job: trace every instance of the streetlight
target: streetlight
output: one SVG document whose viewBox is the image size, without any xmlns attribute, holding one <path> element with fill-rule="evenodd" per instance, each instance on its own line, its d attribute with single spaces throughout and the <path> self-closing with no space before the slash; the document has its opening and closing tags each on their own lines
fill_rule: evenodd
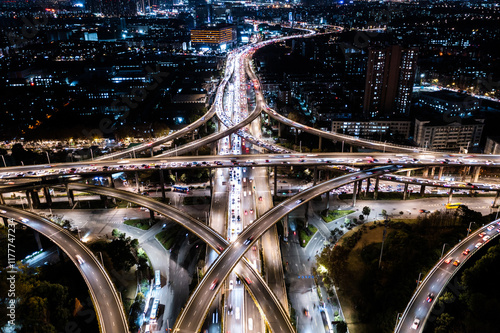
<svg viewBox="0 0 500 333">
<path fill-rule="evenodd" d="M 445 246 L 449 244 L 445 243 L 443 245 L 442 252 L 440 258 L 441 259 L 443 257 Z"/>
<path fill-rule="evenodd" d="M 470 222 L 469 226 L 467 230 L 467 235 L 468 237 L 471 230 L 471 224 L 474 223 L 475 225 L 475 222 Z"/>
<path fill-rule="evenodd" d="M 93 162 L 94 159 L 93 154 L 92 147 L 89 148 L 91 155 L 91 159 Z"/>
<path fill-rule="evenodd" d="M 47 160 L 48 158 L 48 164 L 51 164 L 49 156 L 48 151 L 44 151 L 46 152 Z"/>
<path fill-rule="evenodd" d="M 4 165 L 5 168 L 6 166 L 6 162 L 4 156 L 5 155 L 1 155 Z"/>
<path fill-rule="evenodd" d="M 386 144 L 387 140 L 385 140 L 384 143 L 383 153 L 385 153 L 386 148 Z"/>
</svg>

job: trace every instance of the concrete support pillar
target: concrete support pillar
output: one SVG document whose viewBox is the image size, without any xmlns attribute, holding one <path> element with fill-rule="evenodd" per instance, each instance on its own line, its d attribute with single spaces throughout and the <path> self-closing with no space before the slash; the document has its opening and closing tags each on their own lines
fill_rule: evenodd
<svg viewBox="0 0 500 333">
<path fill-rule="evenodd" d="M 115 186 L 112 176 L 108 176 L 107 178 L 109 187 L 111 188 L 115 188 Z"/>
<path fill-rule="evenodd" d="M 423 171 L 423 177 L 426 178 L 428 177 L 429 169 L 429 167 L 425 167 Z"/>
<path fill-rule="evenodd" d="M 375 181 L 374 194 L 374 199 L 377 200 L 378 196 L 379 181 L 379 177 L 377 177 Z"/>
<path fill-rule="evenodd" d="M 284 237 L 284 241 L 288 241 L 289 229 L 288 221 L 289 219 L 288 214 L 284 216 L 283 225 L 284 234 L 283 237 Z"/>
<path fill-rule="evenodd" d="M 195 156 L 198 156 L 199 154 L 199 149 L 196 149 L 195 152 Z"/>
<path fill-rule="evenodd" d="M 276 200 L 277 198 L 277 168 L 275 165 L 274 170 L 274 196 Z"/>
<path fill-rule="evenodd" d="M 153 151 L 153 147 L 150 148 L 150 154 L 152 158 L 154 155 Z"/>
<path fill-rule="evenodd" d="M 211 168 L 209 168 L 209 179 L 210 185 L 209 183 L 210 187 L 210 196 L 212 196 L 214 192 L 213 191 L 213 173 Z M 216 168 L 215 170 L 217 170 Z"/>
<path fill-rule="evenodd" d="M 366 181 L 366 186 L 365 197 L 367 197 L 369 193 L 371 182 L 370 178 L 367 178 Z"/>
<path fill-rule="evenodd" d="M 298 141 L 298 129 L 297 128 L 293 128 L 295 129 L 295 145 L 297 145 Z"/>
<path fill-rule="evenodd" d="M 472 183 L 478 182 L 481 169 L 481 167 L 479 166 L 475 166 L 473 170 L 473 172 L 471 180 Z"/>
<path fill-rule="evenodd" d="M 315 186 L 317 182 L 317 166 L 314 166 L 313 173 L 313 186 Z"/>
<path fill-rule="evenodd" d="M 282 124 L 278 122 L 278 137 L 281 137 Z"/>
<path fill-rule="evenodd" d="M 31 192 L 33 207 L 34 209 L 38 209 L 40 205 L 40 200 L 38 192 L 34 190 L 31 190 Z"/>
<path fill-rule="evenodd" d="M 453 191 L 453 189 L 450 189 L 448 199 L 448 203 L 451 203 L 452 199 Z"/>
<path fill-rule="evenodd" d="M 135 175 L 136 187 L 137 192 L 139 192 L 139 180 L 138 171 L 135 171 Z"/>
<path fill-rule="evenodd" d="M 3 195 L 4 194 L 0 193 L 0 203 L 1 205 L 5 205 L 5 201 L 3 197 Z"/>
<path fill-rule="evenodd" d="M 165 201 L 166 199 L 165 190 L 164 173 L 162 169 L 160 169 L 159 172 L 160 185 L 162 196 L 162 201 Z"/>
<path fill-rule="evenodd" d="M 420 190 L 420 194 L 422 198 L 425 194 L 426 185 L 425 187 L 425 185 L 421 185 Z"/>
<path fill-rule="evenodd" d="M 363 180 L 360 180 L 356 183 L 358 184 L 357 187 L 358 185 L 357 193 L 358 197 L 360 196 L 362 188 L 362 184 Z"/>
<path fill-rule="evenodd" d="M 100 195 L 101 200 L 104 204 L 105 208 L 109 208 L 106 206 L 108 206 L 108 202 L 107 197 L 106 195 Z"/>
<path fill-rule="evenodd" d="M 328 211 L 330 204 L 330 191 L 326 192 L 326 208 Z"/>
<path fill-rule="evenodd" d="M 500 195 L 500 191 L 497 191 L 496 194 L 492 207 L 497 207 L 498 203 L 498 200 Z"/>
<path fill-rule="evenodd" d="M 431 170 L 431 178 L 434 178 L 435 172 L 435 167 L 432 167 Z"/>
<path fill-rule="evenodd" d="M 405 183 L 404 188 L 403 196 L 403 200 L 406 200 L 407 199 L 408 191 L 408 183 Z"/>
<path fill-rule="evenodd" d="M 75 203 L 74 200 L 75 202 L 74 198 L 74 194 L 73 190 L 68 188 L 68 186 L 66 186 L 67 195 L 68 199 L 68 201 L 71 207 L 73 207 Z"/>
<path fill-rule="evenodd" d="M 29 208 L 32 209 L 33 209 L 33 204 L 32 202 L 30 192 L 31 194 L 31 190 L 26 190 L 26 196 Z"/>
<path fill-rule="evenodd" d="M 37 245 L 39 250 L 42 250 L 43 248 L 41 243 L 40 236 L 39 232 L 35 230 L 33 230 L 33 231 Z"/>
<path fill-rule="evenodd" d="M 215 142 L 214 141 L 211 145 L 211 154 L 213 155 L 217 155 L 217 143 Z"/>
<path fill-rule="evenodd" d="M 356 204 L 356 198 L 357 188 L 358 190 L 357 182 L 354 182 L 353 185 L 352 203 L 353 208 Z"/>
<path fill-rule="evenodd" d="M 45 198 L 46 203 L 48 207 L 51 207 L 52 203 L 52 201 L 49 189 L 48 187 L 44 187 L 43 190 Z"/>
<path fill-rule="evenodd" d="M 411 177 L 411 170 L 407 170 L 406 175 L 407 177 Z"/>
<path fill-rule="evenodd" d="M 321 152 L 322 148 L 322 138 L 320 135 L 319 140 L 319 149 Z"/>
<path fill-rule="evenodd" d="M 308 220 L 309 203 L 311 202 L 308 202 L 304 205 L 305 209 L 304 217 L 305 221 L 305 228 L 308 228 Z"/>
<path fill-rule="evenodd" d="M 8 218 L 6 217 L 2 217 L 3 225 L 3 227 L 8 227 L 9 221 L 8 223 Z"/>
<path fill-rule="evenodd" d="M 441 180 L 442 176 L 443 176 L 444 168 L 442 165 L 441 167 L 439 167 L 438 179 Z"/>
<path fill-rule="evenodd" d="M 150 209 L 149 211 L 150 213 L 150 222 L 153 222 L 154 220 L 154 211 Z"/>
</svg>

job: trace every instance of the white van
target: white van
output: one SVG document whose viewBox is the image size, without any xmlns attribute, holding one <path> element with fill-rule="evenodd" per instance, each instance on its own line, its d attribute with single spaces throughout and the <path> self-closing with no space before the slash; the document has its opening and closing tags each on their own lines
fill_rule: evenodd
<svg viewBox="0 0 500 333">
<path fill-rule="evenodd" d="M 240 319 L 240 308 L 238 307 L 236 307 L 235 314 L 235 319 L 238 320 Z"/>
</svg>

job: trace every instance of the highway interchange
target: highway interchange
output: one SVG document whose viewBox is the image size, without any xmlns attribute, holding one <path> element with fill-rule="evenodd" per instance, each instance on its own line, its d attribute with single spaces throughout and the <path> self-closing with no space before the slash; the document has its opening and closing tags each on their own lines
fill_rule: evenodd
<svg viewBox="0 0 500 333">
<path fill-rule="evenodd" d="M 271 209 L 273 200 L 265 194 L 258 218 L 246 220 L 238 235 L 233 235 L 230 226 L 226 231 L 219 226 L 208 226 L 180 211 L 149 198 L 123 191 L 74 183 L 67 184 L 69 189 L 106 195 L 134 202 L 173 219 L 205 241 L 218 255 L 189 299 L 174 326 L 175 332 L 195 332 L 199 330 L 218 291 L 224 287 L 235 288 L 223 283 L 234 270 L 252 296 L 273 332 L 293 332 L 287 309 L 282 306 L 283 297 L 275 295 L 250 261 L 242 258 L 265 233 L 284 216 L 315 197 L 340 186 L 370 178 L 378 178 L 422 185 L 490 191 L 500 189 L 496 185 L 459 182 L 453 183 L 393 175 L 388 174 L 397 171 L 430 167 L 458 166 L 487 167 L 500 165 L 500 156 L 460 154 L 432 152 L 350 137 L 322 131 L 289 121 L 266 106 L 256 77 L 248 61 L 255 49 L 269 43 L 264 43 L 232 52 L 228 57 L 225 75 L 219 87 L 214 104 L 207 114 L 194 123 L 164 138 L 86 162 L 4 168 L 0 169 L 1 186 L 7 191 L 22 177 L 23 182 L 38 181 L 42 183 L 48 179 L 75 173 L 82 176 L 110 174 L 123 171 L 137 171 L 151 169 L 211 168 L 226 171 L 228 167 L 241 172 L 238 178 L 225 174 L 220 181 L 220 187 L 228 176 L 241 184 L 243 177 L 243 168 L 255 174 L 252 178 L 259 181 L 257 191 L 269 193 L 267 176 L 263 167 L 290 166 L 326 167 L 343 166 L 353 173 L 321 183 L 294 196 Z M 344 140 L 349 143 L 389 151 L 394 153 L 346 153 L 298 154 L 261 140 L 256 129 L 248 131 L 247 125 L 254 124 L 263 110 L 283 123 L 332 140 Z M 134 156 L 136 152 L 154 147 L 191 132 L 215 115 L 219 118 L 218 132 L 151 158 L 139 159 L 115 159 Z M 76 253 L 81 254 L 86 264 L 79 266 L 91 290 L 96 294 L 109 279 L 93 255 L 81 245 L 68 255 L 77 264 Z M 108 291 L 115 299 L 114 308 L 110 305 L 95 304 L 99 313 L 111 306 L 110 316 L 99 316 L 104 332 L 125 332 L 127 325 L 113 286 L 108 286 Z M 422 318 L 419 327 L 423 327 L 430 310 L 430 305 L 412 306 L 420 303 L 425 294 L 426 278 L 398 326 L 399 332 L 408 331 L 417 316 Z M 68 252 L 68 248 L 51 233 L 43 229 L 43 224 L 53 225 L 31 213 L 19 211 L 5 206 L 0 212 L 1 216 L 30 219 L 29 226 L 39 230 Z M 217 141 L 219 156 L 176 156 Z M 241 155 L 241 146 L 244 138 L 258 147 L 273 151 L 278 154 L 263 154 Z M 255 98 L 254 108 L 249 113 L 246 107 L 247 89 L 241 88 L 251 81 Z M 90 283 L 83 266 L 102 273 L 98 285 Z M 473 243 L 462 243 L 447 256 L 455 255 Z M 240 205 L 240 213 L 255 207 L 247 202 Z M 439 287 L 432 286 L 436 296 L 446 284 L 444 278 Z M 446 269 L 453 272 L 459 269 L 446 264 Z M 235 191 L 234 198 L 243 197 L 240 190 Z M 74 244 L 79 243 L 72 238 L 63 242 Z M 240 147 L 239 151 L 232 150 L 235 144 Z M 235 110 L 224 107 L 239 105 Z M 250 191 L 255 201 L 256 192 Z M 467 240 L 473 241 L 475 233 Z M 229 199 L 234 197 L 231 189 Z M 239 327 L 248 325 L 244 321 Z"/>
</svg>

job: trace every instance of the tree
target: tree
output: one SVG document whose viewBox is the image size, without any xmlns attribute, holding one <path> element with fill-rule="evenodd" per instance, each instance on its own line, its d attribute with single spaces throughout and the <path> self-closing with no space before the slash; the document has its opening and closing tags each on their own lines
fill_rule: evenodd
<svg viewBox="0 0 500 333">
<path fill-rule="evenodd" d="M 337 333 L 347 333 L 347 324 L 343 321 L 340 322 L 336 324 Z"/>
<path fill-rule="evenodd" d="M 382 215 L 385 217 L 387 217 L 387 212 L 384 208 L 382 211 Z"/>
<path fill-rule="evenodd" d="M 370 215 L 371 211 L 370 207 L 366 206 L 364 206 L 362 210 L 362 214 L 366 216 Z"/>
<path fill-rule="evenodd" d="M 362 221 L 364 220 L 364 215 L 362 214 L 359 215 L 359 220 Z"/>
</svg>

